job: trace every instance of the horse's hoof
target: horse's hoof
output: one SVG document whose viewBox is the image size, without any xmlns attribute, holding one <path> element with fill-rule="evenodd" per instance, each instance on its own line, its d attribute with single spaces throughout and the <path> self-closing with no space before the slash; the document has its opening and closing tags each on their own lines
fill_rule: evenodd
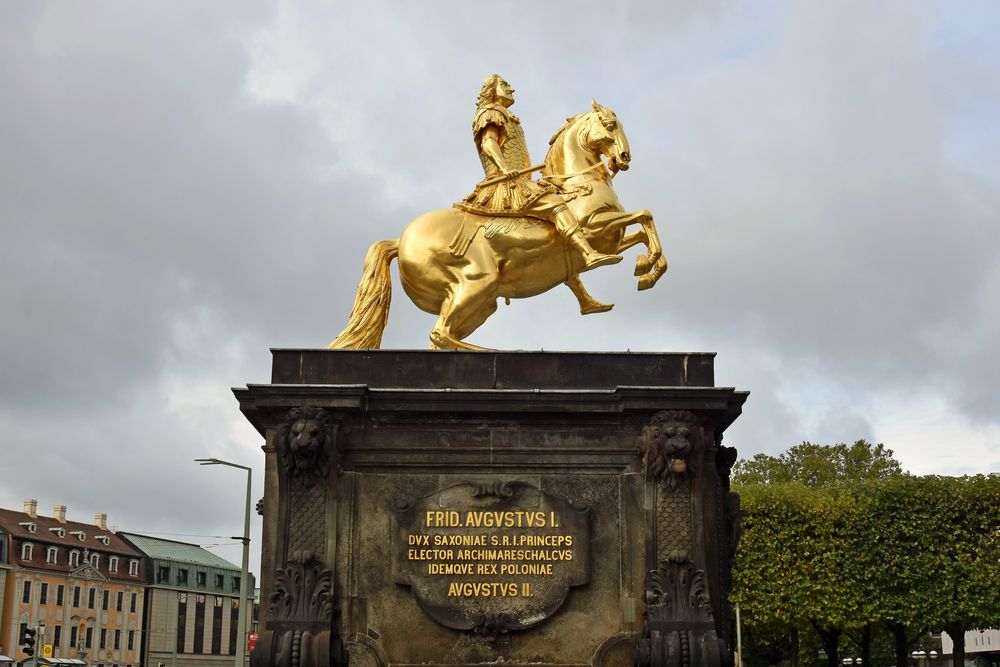
<svg viewBox="0 0 1000 667">
<path fill-rule="evenodd" d="M 634 276 L 641 276 L 649 272 L 653 264 L 647 256 L 643 255 L 636 258 L 636 263 L 634 272 Z"/>
<path fill-rule="evenodd" d="M 607 304 L 595 301 L 593 303 L 586 305 L 581 305 L 580 310 L 582 315 L 607 312 L 613 309 L 614 304 Z"/>
<path fill-rule="evenodd" d="M 644 275 L 639 278 L 638 284 L 638 291 L 642 291 L 650 288 L 654 285 L 656 281 L 652 276 L 648 275 Z"/>
</svg>

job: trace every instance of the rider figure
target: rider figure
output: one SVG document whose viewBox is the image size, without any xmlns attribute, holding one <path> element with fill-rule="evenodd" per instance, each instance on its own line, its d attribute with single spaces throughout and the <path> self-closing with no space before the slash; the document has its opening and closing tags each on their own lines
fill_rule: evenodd
<svg viewBox="0 0 1000 667">
<path fill-rule="evenodd" d="M 622 261 L 622 256 L 599 253 L 591 247 L 576 218 L 568 208 L 564 198 L 553 185 L 532 180 L 529 172 L 488 184 L 484 182 L 530 167 L 531 163 L 520 121 L 508 108 L 514 103 L 513 95 L 514 91 L 501 76 L 494 74 L 484 80 L 477 102 L 477 108 L 473 121 L 474 140 L 487 177 L 466 197 L 454 206 L 474 214 L 494 216 L 531 216 L 552 223 L 563 238 L 581 254 L 584 260 L 584 271 Z"/>
</svg>

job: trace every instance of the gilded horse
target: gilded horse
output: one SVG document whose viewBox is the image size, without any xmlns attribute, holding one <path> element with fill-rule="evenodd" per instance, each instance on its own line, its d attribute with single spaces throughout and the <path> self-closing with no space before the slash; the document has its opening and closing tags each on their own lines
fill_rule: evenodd
<svg viewBox="0 0 1000 667">
<path fill-rule="evenodd" d="M 530 298 L 565 282 L 580 301 L 583 313 L 589 297 L 578 277 L 584 261 L 549 223 L 530 218 L 478 217 L 452 207 L 424 213 L 408 225 L 399 239 L 378 241 L 370 247 L 352 311 L 344 331 L 330 344 L 331 348 L 378 348 L 388 317 L 391 295 L 390 261 L 398 256 L 399 275 L 404 290 L 418 308 L 439 317 L 430 335 L 432 349 L 483 349 L 462 341 L 496 311 L 498 298 Z M 635 260 L 639 291 L 652 287 L 668 268 L 650 211 L 625 212 L 611 184 L 615 173 L 628 169 L 631 157 L 627 138 L 613 110 L 593 101 L 591 111 L 570 117 L 552 137 L 542 171 L 543 179 L 558 184 L 569 196 L 568 206 L 577 217 L 592 247 L 599 252 L 617 254 L 641 242 L 648 251 Z M 633 224 L 637 230 L 625 232 Z"/>
</svg>

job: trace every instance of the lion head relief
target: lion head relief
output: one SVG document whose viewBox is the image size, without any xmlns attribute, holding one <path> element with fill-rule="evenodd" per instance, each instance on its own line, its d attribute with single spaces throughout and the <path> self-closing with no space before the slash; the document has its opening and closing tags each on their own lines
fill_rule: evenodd
<svg viewBox="0 0 1000 667">
<path fill-rule="evenodd" d="M 638 453 L 642 456 L 644 468 L 651 477 L 662 480 L 671 488 L 676 487 L 679 482 L 691 474 L 693 445 L 690 437 L 696 423 L 696 418 L 691 412 L 679 410 L 666 410 L 655 413 L 647 425 L 643 427 L 637 442 Z"/>
<path fill-rule="evenodd" d="M 326 411 L 321 408 L 302 407 L 290 409 L 278 432 L 278 452 L 283 467 L 288 477 L 302 477 L 309 479 L 315 476 L 320 477 L 326 474 L 328 462 L 328 448 L 333 442 L 333 424 Z"/>
</svg>

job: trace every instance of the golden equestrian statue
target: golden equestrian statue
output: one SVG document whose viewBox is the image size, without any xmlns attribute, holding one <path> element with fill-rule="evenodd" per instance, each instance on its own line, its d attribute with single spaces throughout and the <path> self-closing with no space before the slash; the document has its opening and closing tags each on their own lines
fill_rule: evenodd
<svg viewBox="0 0 1000 667">
<path fill-rule="evenodd" d="M 549 141 L 550 147 L 543 164 L 532 166 L 519 119 L 510 111 L 514 90 L 496 73 L 484 80 L 473 121 L 473 136 L 486 174 L 471 193 L 452 207 L 424 213 L 408 225 L 399 239 L 377 241 L 368 250 L 361 281 L 347 325 L 329 348 L 378 348 L 388 317 L 391 295 L 390 261 L 398 256 L 399 276 L 405 292 L 420 309 L 439 316 L 430 334 L 432 349 L 483 349 L 463 341 L 497 310 L 497 299 L 533 297 L 564 282 L 577 297 L 582 314 L 604 312 L 613 308 L 590 297 L 583 285 L 579 273 L 621 261 L 620 252 L 642 242 L 648 253 L 637 258 L 635 268 L 639 291 L 652 287 L 668 268 L 650 211 L 625 212 L 614 191 L 611 182 L 617 172 L 627 170 L 631 158 L 628 141 L 614 111 L 593 101 L 591 111 L 570 117 Z M 543 178 L 535 182 L 530 174 L 540 170 Z M 626 234 L 629 225 L 639 226 Z"/>
</svg>

